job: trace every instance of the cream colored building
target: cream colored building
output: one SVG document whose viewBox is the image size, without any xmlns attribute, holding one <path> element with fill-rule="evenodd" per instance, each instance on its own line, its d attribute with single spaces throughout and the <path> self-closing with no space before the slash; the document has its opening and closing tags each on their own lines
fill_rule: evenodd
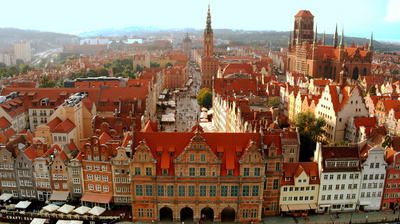
<svg viewBox="0 0 400 224">
<path fill-rule="evenodd" d="M 318 173 L 318 167 L 317 163 L 313 162 L 301 162 L 297 163 L 284 163 L 283 168 L 284 172 L 281 181 L 280 194 L 280 198 L 279 203 L 281 212 L 298 212 L 307 210 L 311 210 L 315 211 L 317 208 L 317 203 L 319 191 L 319 187 L 320 181 Z"/>
<path fill-rule="evenodd" d="M 30 42 L 28 41 L 24 41 L 22 42 L 15 42 L 14 45 L 15 58 L 17 59 L 21 59 L 26 63 L 31 61 L 32 57 L 31 53 L 31 49 Z"/>
<path fill-rule="evenodd" d="M 333 142 L 337 141 L 344 140 L 345 134 L 346 123 L 350 117 L 365 117 L 369 115 L 362 97 L 362 94 L 358 85 L 353 86 L 346 86 L 342 88 L 338 85 L 327 85 L 322 93 L 318 104 L 315 109 L 315 115 L 318 117 L 323 117 L 326 122 L 326 133 L 324 139 L 329 142 Z"/>
</svg>

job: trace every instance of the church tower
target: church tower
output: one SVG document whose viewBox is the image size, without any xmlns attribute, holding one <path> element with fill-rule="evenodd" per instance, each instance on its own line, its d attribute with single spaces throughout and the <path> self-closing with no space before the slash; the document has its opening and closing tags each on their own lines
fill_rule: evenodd
<svg viewBox="0 0 400 224">
<path fill-rule="evenodd" d="M 212 91 L 213 85 L 213 79 L 216 77 L 218 69 L 219 64 L 217 59 L 214 57 L 213 52 L 213 30 L 211 24 L 210 2 L 208 5 L 207 19 L 206 22 L 206 27 L 204 30 L 203 52 L 203 56 L 201 64 L 201 71 L 202 81 L 201 88 L 208 88 Z"/>
<path fill-rule="evenodd" d="M 297 43 L 293 42 L 299 38 L 302 42 L 306 40 L 307 44 L 313 44 L 313 38 L 314 34 L 313 30 L 314 24 L 314 17 L 309 10 L 300 10 L 295 16 L 294 26 L 293 41 L 292 46 L 296 46 L 294 45 Z"/>
</svg>

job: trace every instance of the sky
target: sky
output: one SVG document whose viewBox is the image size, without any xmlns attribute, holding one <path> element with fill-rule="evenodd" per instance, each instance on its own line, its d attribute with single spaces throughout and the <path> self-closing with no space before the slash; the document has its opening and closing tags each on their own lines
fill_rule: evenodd
<svg viewBox="0 0 400 224">
<path fill-rule="evenodd" d="M 1 3 L 4 10 L 0 14 L 0 28 L 10 27 L 72 34 L 100 29 L 139 26 L 159 28 L 187 28 L 204 29 L 205 25 L 208 4 L 208 0 L 94 0 L 8 0 Z M 325 32 L 333 34 L 337 22 L 340 31 L 343 25 L 345 36 L 349 36 L 369 38 L 373 30 L 375 40 L 400 41 L 400 0 L 337 0 L 333 1 L 321 0 L 211 0 L 212 25 L 214 29 L 222 28 L 252 30 L 265 30 L 288 31 L 293 29 L 294 15 L 300 10 L 310 10 L 314 17 L 314 24 L 317 23 L 319 33 Z"/>
</svg>

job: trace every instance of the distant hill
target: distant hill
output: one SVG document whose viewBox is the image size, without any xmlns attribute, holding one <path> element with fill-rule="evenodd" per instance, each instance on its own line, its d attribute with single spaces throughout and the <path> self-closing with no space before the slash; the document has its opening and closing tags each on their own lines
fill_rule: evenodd
<svg viewBox="0 0 400 224">
<path fill-rule="evenodd" d="M 53 42 L 57 38 L 77 38 L 77 36 L 66 34 L 50 32 L 46 32 L 34 30 L 25 30 L 13 28 L 0 28 L 0 41 L 4 41 L 5 42 L 9 41 L 30 40 L 41 40 L 49 42 Z"/>
<path fill-rule="evenodd" d="M 289 36 L 289 31 L 282 32 L 274 31 L 254 31 L 242 30 L 220 29 L 214 29 L 214 37 L 218 39 L 229 40 L 234 40 L 230 43 L 234 44 L 253 45 L 264 45 L 271 44 L 274 49 L 283 47 L 287 47 Z M 162 37 L 174 35 L 176 37 L 182 37 L 186 36 L 186 32 L 189 32 L 189 35 L 199 36 L 203 36 L 203 30 L 190 28 L 178 29 L 162 29 L 156 28 L 135 26 L 137 27 L 131 27 L 120 29 L 104 29 L 81 33 L 79 36 L 84 37 L 90 36 L 95 37 L 101 35 L 107 37 L 137 36 L 141 36 L 145 37 L 150 35 L 156 37 Z M 400 50 L 400 45 L 385 42 L 381 42 L 374 40 L 374 50 L 391 51 Z M 350 47 L 353 41 L 357 45 L 365 45 L 366 42 L 369 43 L 369 39 L 365 38 L 351 37 L 345 36 L 345 45 Z M 333 34 L 326 34 L 326 45 L 333 45 Z M 318 37 L 322 42 L 323 37 L 323 33 L 319 33 Z M 339 37 L 339 44 L 340 42 L 340 35 Z"/>
</svg>

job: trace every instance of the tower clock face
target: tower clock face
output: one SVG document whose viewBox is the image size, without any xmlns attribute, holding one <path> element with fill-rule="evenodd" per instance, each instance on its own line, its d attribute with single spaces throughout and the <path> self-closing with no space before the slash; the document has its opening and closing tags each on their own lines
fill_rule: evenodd
<svg viewBox="0 0 400 224">
<path fill-rule="evenodd" d="M 208 43 L 210 43 L 210 37 L 206 37 L 205 41 Z"/>
</svg>

